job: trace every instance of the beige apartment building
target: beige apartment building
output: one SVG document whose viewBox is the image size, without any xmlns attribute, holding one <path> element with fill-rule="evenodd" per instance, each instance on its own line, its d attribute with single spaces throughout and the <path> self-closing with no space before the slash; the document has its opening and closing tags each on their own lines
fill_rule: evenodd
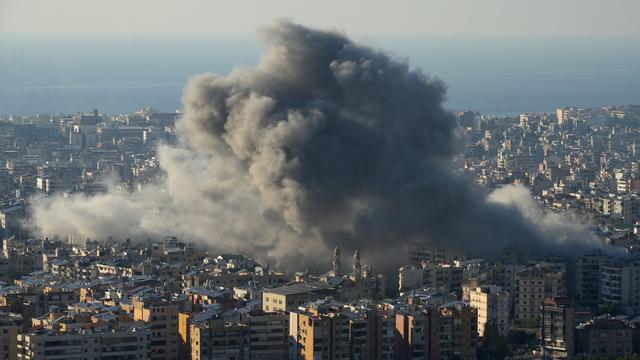
<svg viewBox="0 0 640 360">
<path fill-rule="evenodd" d="M 538 267 L 533 267 L 516 272 L 516 282 L 515 299 L 514 316 L 516 320 L 536 322 L 539 318 L 540 314 L 540 307 L 546 297 L 557 297 L 566 295 L 566 288 L 564 272 L 550 270 Z"/>
<path fill-rule="evenodd" d="M 178 358 L 179 340 L 179 308 L 178 304 L 162 299 L 155 297 L 134 297 L 132 305 L 133 309 L 134 320 L 139 321 L 144 321 L 147 325 L 149 329 L 149 359 L 154 360 L 174 360 Z"/>
<path fill-rule="evenodd" d="M 290 311 L 297 309 L 297 308 L 306 304 L 311 301 L 318 300 L 333 294 L 331 291 L 322 286 L 303 283 L 296 283 L 263 291 L 263 309 L 265 312 Z"/>
<path fill-rule="evenodd" d="M 491 322 L 497 326 L 498 332 L 502 335 L 506 335 L 509 318 L 509 293 L 496 286 L 484 286 L 477 287 L 470 292 L 470 305 L 477 310 L 477 327 L 479 336 L 484 336 L 485 328 L 488 322 Z"/>
<path fill-rule="evenodd" d="M 478 336 L 477 329 L 476 310 L 461 302 L 457 302 L 439 306 L 435 306 L 408 312 L 396 313 L 396 332 L 397 336 L 396 349 L 397 359 L 455 359 L 471 360 L 475 359 Z"/>
<path fill-rule="evenodd" d="M 18 335 L 18 360 L 97 360 L 124 359 L 145 359 L 147 355 L 147 330 L 143 328 L 128 328 L 114 331 L 94 329 L 87 331 L 76 331 L 68 333 L 60 333 L 55 331 L 42 329 Z"/>
<path fill-rule="evenodd" d="M 0 313 L 0 360 L 17 360 L 17 340 L 18 334 L 21 329 L 22 318 L 20 315 L 7 313 Z"/>
</svg>

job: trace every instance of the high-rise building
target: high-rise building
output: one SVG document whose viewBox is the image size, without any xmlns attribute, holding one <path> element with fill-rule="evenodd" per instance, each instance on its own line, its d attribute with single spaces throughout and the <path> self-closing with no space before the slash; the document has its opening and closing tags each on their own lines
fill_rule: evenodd
<svg viewBox="0 0 640 360">
<path fill-rule="evenodd" d="M 615 263 L 608 264 L 601 267 L 600 292 L 600 301 L 604 304 L 616 304 L 622 306 L 627 313 L 636 313 L 640 308 L 640 262 L 634 261 L 624 261 Z"/>
<path fill-rule="evenodd" d="M 227 318 L 215 312 L 211 313 L 205 312 L 192 315 L 189 331 L 189 346 L 191 359 L 196 360 L 219 359 L 274 360 L 281 360 L 288 359 L 289 353 L 288 345 L 289 335 L 289 313 L 279 312 L 266 313 L 260 309 L 244 313 L 238 317 Z"/>
<path fill-rule="evenodd" d="M 457 117 L 459 126 L 466 128 L 473 127 L 475 124 L 475 112 L 471 111 L 463 111 L 457 113 L 456 116 Z"/>
<path fill-rule="evenodd" d="M 325 301 L 312 303 L 309 307 L 299 309 L 290 313 L 290 348 L 289 359 L 340 359 L 345 358 L 362 360 L 366 359 L 383 360 L 390 360 L 395 359 L 395 319 L 394 314 L 382 309 L 338 304 Z"/>
<path fill-rule="evenodd" d="M 454 261 L 463 257 L 462 252 L 449 247 L 436 247 L 414 242 L 409 249 L 409 261 L 415 265 L 420 265 L 424 259 L 425 260 L 430 263 L 437 264 L 452 264 Z"/>
<path fill-rule="evenodd" d="M 577 302 L 583 306 L 594 307 L 598 305 L 600 300 L 600 293 L 601 271 L 602 267 L 611 263 L 611 259 L 600 251 L 575 258 L 575 284 L 576 298 Z"/>
<path fill-rule="evenodd" d="M 484 286 L 476 288 L 470 292 L 470 305 L 477 310 L 477 327 L 479 336 L 484 336 L 485 326 L 490 322 L 497 326 L 498 332 L 502 335 L 506 335 L 509 318 L 509 293 L 496 286 Z"/>
<path fill-rule="evenodd" d="M 396 325 L 395 321 L 396 319 L 395 314 L 392 310 L 384 309 L 376 309 L 376 333 L 375 337 L 377 340 L 377 352 L 378 356 L 377 359 L 382 360 L 396 360 Z"/>
<path fill-rule="evenodd" d="M 439 356 L 439 348 L 431 348 L 432 343 L 428 340 L 439 335 L 439 324 L 436 317 L 431 316 L 427 310 L 419 309 L 412 311 L 403 311 L 397 314 L 395 320 L 398 339 L 396 346 L 397 360 L 412 359 L 426 359 Z"/>
<path fill-rule="evenodd" d="M 180 338 L 179 333 L 179 305 L 155 295 L 152 296 L 134 297 L 132 302 L 134 320 L 145 322 L 149 328 L 149 359 L 154 360 L 174 360 L 178 358 L 179 342 Z"/>
<path fill-rule="evenodd" d="M 398 338 L 396 345 L 397 359 L 475 359 L 477 340 L 477 314 L 476 310 L 461 302 L 456 302 L 438 306 L 400 311 L 396 316 L 396 330 Z"/>
<path fill-rule="evenodd" d="M 421 267 L 417 267 L 412 265 L 402 266 L 399 270 L 399 291 L 403 292 L 411 290 L 416 289 L 422 286 L 424 282 L 424 271 Z"/>
<path fill-rule="evenodd" d="M 22 316 L 17 314 L 9 313 L 0 313 L 0 360 L 17 360 L 17 344 L 18 334 L 22 328 Z"/>
<path fill-rule="evenodd" d="M 545 299 L 541 307 L 541 331 L 542 351 L 543 359 L 574 359 L 574 312 L 571 301 L 568 297 L 552 297 Z"/>
<path fill-rule="evenodd" d="M 242 323 L 229 322 L 223 318 L 214 317 L 201 321 L 197 321 L 191 324 L 190 329 L 191 355 L 191 360 L 226 359 L 244 359 L 244 345 L 245 327 Z"/>
<path fill-rule="evenodd" d="M 251 360 L 281 360 L 288 359 L 289 319 L 289 314 L 283 312 L 271 313 L 267 313 L 260 310 L 250 312 L 243 318 L 243 322 L 248 330 L 248 334 L 246 338 L 248 357 L 244 357 Z"/>
<path fill-rule="evenodd" d="M 445 289 L 452 292 L 461 293 L 462 275 L 463 272 L 461 267 L 448 264 L 433 264 L 423 260 L 422 265 L 417 267 L 412 265 L 402 266 L 399 271 L 399 287 L 400 291 L 406 291 L 426 287 L 434 289 Z"/>
<path fill-rule="evenodd" d="M 5 206 L 0 209 L 0 225 L 2 233 L 3 238 L 8 238 L 15 235 L 19 233 L 21 226 L 21 222 L 25 214 L 25 210 L 23 206 L 19 204 L 13 204 L 15 205 Z"/>
<path fill-rule="evenodd" d="M 448 264 L 427 264 L 429 263 L 423 265 L 424 275 L 423 285 L 432 288 L 442 288 L 452 292 L 461 293 L 462 289 L 461 287 L 462 281 L 462 269 L 461 267 Z"/>
<path fill-rule="evenodd" d="M 561 108 L 556 110 L 556 116 L 558 124 L 558 125 L 562 126 L 568 123 L 569 118 L 568 120 L 569 109 L 563 108 Z"/>
<path fill-rule="evenodd" d="M 290 350 L 290 359 L 303 359 L 307 360 L 316 359 L 326 359 L 330 360 L 350 357 L 351 348 L 350 339 L 350 323 L 348 318 L 344 315 L 340 313 L 319 313 L 310 309 L 300 311 L 294 311 L 290 313 L 290 336 L 292 343 Z"/>
<path fill-rule="evenodd" d="M 537 267 L 532 267 L 516 273 L 515 306 L 514 315 L 515 319 L 521 321 L 537 321 L 540 314 L 539 309 L 540 305 L 546 297 L 554 297 L 566 295 L 566 287 L 564 277 L 565 273 L 561 271 L 553 271 L 545 268 Z"/>
<path fill-rule="evenodd" d="M 432 342 L 439 342 L 440 353 L 439 359 L 463 359 L 468 360 L 475 359 L 478 335 L 477 330 L 477 314 L 476 310 L 461 302 L 448 304 L 439 307 L 437 314 L 441 328 L 439 339 L 431 339 Z"/>
</svg>

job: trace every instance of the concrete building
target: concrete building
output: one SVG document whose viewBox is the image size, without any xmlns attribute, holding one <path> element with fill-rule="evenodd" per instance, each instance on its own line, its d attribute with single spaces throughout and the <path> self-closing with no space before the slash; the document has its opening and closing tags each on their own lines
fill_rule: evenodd
<svg viewBox="0 0 640 360">
<path fill-rule="evenodd" d="M 395 314 L 392 310 L 384 309 L 378 309 L 376 315 L 376 337 L 378 342 L 377 346 L 378 358 L 380 360 L 396 360 L 396 325 L 395 321 L 396 319 Z"/>
<path fill-rule="evenodd" d="M 630 358 L 633 353 L 633 330 L 625 321 L 608 317 L 596 318 L 586 323 L 578 325 L 575 334 L 575 344 L 576 356 L 580 356 L 586 358 L 604 358 L 613 359 Z"/>
<path fill-rule="evenodd" d="M 542 303 L 546 297 L 554 297 L 566 295 L 566 287 L 564 281 L 564 272 L 551 271 L 547 269 L 536 267 L 532 267 L 516 273 L 516 284 L 514 314 L 514 318 L 519 321 L 537 321 L 540 314 L 539 310 Z"/>
<path fill-rule="evenodd" d="M 440 326 L 427 310 L 418 310 L 416 311 L 406 311 L 396 314 L 395 324 L 396 324 L 397 341 L 396 345 L 397 359 L 401 360 L 406 359 L 426 359 L 439 355 L 439 348 L 431 348 L 431 344 L 428 340 L 440 333 L 436 327 Z"/>
<path fill-rule="evenodd" d="M 417 267 L 412 265 L 402 266 L 399 270 L 399 291 L 403 292 L 411 290 L 416 289 L 422 286 L 424 279 L 424 271 L 421 267 Z"/>
<path fill-rule="evenodd" d="M 292 342 L 289 359 L 302 359 L 306 360 L 321 359 L 335 359 L 348 358 L 351 350 L 349 334 L 350 330 L 350 325 L 349 320 L 345 315 L 338 313 L 330 313 L 322 314 L 312 311 L 304 310 L 290 312 L 290 330 L 289 335 Z"/>
<path fill-rule="evenodd" d="M 0 359 L 5 360 L 17 360 L 17 346 L 18 334 L 22 328 L 22 316 L 17 314 L 9 313 L 0 313 Z"/>
<path fill-rule="evenodd" d="M 32 331 L 28 333 L 18 335 L 18 360 L 82 360 L 145 359 L 147 355 L 147 329 L 134 327 L 133 328 L 109 329 L 96 328 L 86 331 L 80 330 L 68 333 L 62 333 L 45 329 Z"/>
<path fill-rule="evenodd" d="M 246 336 L 248 359 L 253 360 L 282 360 L 288 358 L 289 320 L 289 314 L 283 312 L 273 313 L 267 313 L 258 310 L 250 312 L 244 317 L 243 322 L 248 329 L 248 335 Z"/>
<path fill-rule="evenodd" d="M 523 265 L 504 263 L 498 263 L 496 264 L 492 264 L 485 270 L 483 275 L 486 276 L 486 283 L 498 286 L 504 291 L 508 292 L 510 295 L 510 312 L 513 313 L 515 303 L 516 285 L 516 274 L 527 267 Z"/>
<path fill-rule="evenodd" d="M 545 299 L 541 307 L 541 330 L 540 330 L 542 345 L 542 359 L 574 359 L 574 311 L 569 298 L 565 297 L 554 297 Z"/>
<path fill-rule="evenodd" d="M 320 301 L 290 313 L 290 329 L 289 336 L 291 340 L 289 359 L 339 359 L 346 358 L 358 360 L 373 359 L 394 359 L 395 353 L 394 343 L 395 337 L 395 320 L 392 314 L 380 309 L 366 308 Z"/>
<path fill-rule="evenodd" d="M 396 316 L 396 325 L 397 341 L 396 345 L 397 359 L 475 359 L 477 342 L 477 314 L 476 310 L 461 302 L 453 302 L 445 305 L 399 312 Z"/>
<path fill-rule="evenodd" d="M 462 275 L 462 268 L 453 265 L 445 264 L 432 264 L 428 263 L 423 265 L 424 275 L 423 285 L 432 288 L 443 288 L 450 291 L 461 293 Z"/>
<path fill-rule="evenodd" d="M 179 340 L 179 305 L 156 296 L 149 296 L 147 297 L 134 297 L 132 302 L 133 310 L 133 318 L 137 321 L 144 321 L 149 328 L 149 339 L 148 358 L 154 360 L 174 360 L 178 358 Z"/>
<path fill-rule="evenodd" d="M 568 122 L 569 109 L 563 108 L 561 108 L 556 110 L 556 116 L 558 125 L 562 126 L 567 124 Z"/>
<path fill-rule="evenodd" d="M 509 293 L 496 286 L 483 286 L 475 288 L 470 294 L 470 305 L 477 310 L 477 327 L 479 336 L 484 336 L 485 327 L 489 321 L 496 325 L 500 334 L 507 335 L 507 327 L 509 319 Z"/>
<path fill-rule="evenodd" d="M 2 232 L 3 238 L 7 238 L 16 235 L 20 230 L 20 226 L 21 222 L 24 217 L 25 213 L 24 206 L 17 204 L 13 205 L 7 206 L 0 208 L 0 225 Z"/>
<path fill-rule="evenodd" d="M 447 264 L 434 264 L 425 260 L 418 266 L 409 265 L 399 268 L 399 288 L 401 292 L 417 289 L 421 287 L 426 287 L 434 289 L 447 289 L 445 290 L 461 293 L 462 276 L 463 272 L 462 268 L 458 266 Z"/>
<path fill-rule="evenodd" d="M 244 358 L 244 344 L 245 329 L 244 325 L 237 323 L 231 323 L 221 318 L 212 318 L 204 321 L 192 324 L 190 330 L 191 352 L 191 360 L 197 360 L 220 359 L 230 360 L 235 359 L 239 360 Z"/>
<path fill-rule="evenodd" d="M 324 298 L 333 294 L 330 290 L 321 285 L 316 285 L 305 283 L 296 283 L 266 290 L 263 293 L 263 309 L 265 312 L 286 311 L 292 311 L 305 304 L 312 301 Z"/>
<path fill-rule="evenodd" d="M 447 247 L 437 247 L 418 243 L 414 243 L 409 250 L 409 259 L 412 264 L 419 265 L 424 261 L 435 264 L 451 264 L 455 260 L 463 258 L 463 253 L 455 249 Z"/>
<path fill-rule="evenodd" d="M 216 313 L 211 314 L 201 313 L 193 316 L 189 331 L 189 342 L 190 358 L 199 360 L 214 359 L 282 360 L 288 359 L 289 353 L 288 345 L 289 335 L 289 313 L 266 313 L 260 310 L 243 313 L 240 317 L 225 318 Z"/>
<path fill-rule="evenodd" d="M 438 315 L 441 328 L 439 339 L 431 339 L 432 342 L 439 341 L 440 354 L 439 359 L 463 359 L 472 360 L 476 358 L 477 336 L 477 312 L 472 308 L 463 303 L 459 302 L 458 303 L 446 304 L 439 308 Z"/>
<path fill-rule="evenodd" d="M 600 292 L 600 302 L 603 304 L 617 304 L 624 308 L 627 313 L 632 314 L 636 312 L 640 307 L 640 263 L 635 261 L 629 262 L 621 262 L 605 265 L 601 267 Z"/>
<path fill-rule="evenodd" d="M 601 271 L 602 267 L 611 263 L 611 259 L 600 251 L 599 251 L 579 257 L 575 259 L 575 284 L 576 300 L 580 305 L 588 307 L 594 307 L 598 305 L 600 301 L 600 295 Z"/>
</svg>

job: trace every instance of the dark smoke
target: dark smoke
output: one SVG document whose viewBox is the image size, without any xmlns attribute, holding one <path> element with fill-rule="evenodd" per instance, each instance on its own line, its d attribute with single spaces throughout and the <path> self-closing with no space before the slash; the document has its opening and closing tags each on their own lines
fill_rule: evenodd
<svg viewBox="0 0 640 360">
<path fill-rule="evenodd" d="M 300 260 L 310 263 L 325 262 L 330 250 L 337 243 L 349 250 L 360 248 L 365 258 L 378 265 L 396 266 L 398 261 L 405 261 L 407 245 L 416 241 L 461 248 L 474 255 L 489 257 L 509 245 L 531 252 L 567 253 L 599 245 L 598 240 L 579 226 L 565 222 L 559 215 L 542 212 L 523 188 L 507 188 L 491 195 L 471 182 L 453 174 L 450 160 L 462 146 L 452 115 L 442 107 L 446 86 L 384 52 L 355 44 L 341 33 L 312 29 L 288 22 L 280 22 L 259 31 L 269 48 L 255 68 L 238 69 L 227 76 L 206 73 L 191 80 L 184 91 L 184 116 L 178 123 L 181 146 L 160 148 L 161 164 L 167 175 L 167 182 L 133 195 L 135 207 L 130 196 L 110 193 L 99 198 L 50 199 L 35 201 L 34 213 L 37 225 L 43 233 L 72 233 L 98 237 L 112 235 L 160 235 L 169 231 L 219 248 L 253 252 L 256 257 L 270 257 L 300 268 Z M 108 211 L 113 216 L 128 213 L 125 229 L 117 228 L 118 219 L 106 217 L 75 219 L 75 226 L 52 225 L 50 216 L 59 217 L 63 214 L 103 213 L 100 203 L 127 211 Z"/>
</svg>

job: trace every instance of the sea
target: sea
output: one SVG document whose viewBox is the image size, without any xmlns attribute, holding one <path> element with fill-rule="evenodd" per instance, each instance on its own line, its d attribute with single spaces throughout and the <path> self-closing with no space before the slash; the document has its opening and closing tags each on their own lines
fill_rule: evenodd
<svg viewBox="0 0 640 360">
<path fill-rule="evenodd" d="M 150 106 L 160 111 L 172 111 L 181 108 L 181 98 L 186 81 L 192 76 L 207 72 L 227 74 L 237 67 L 249 67 L 256 64 L 264 47 L 254 34 L 160 33 L 0 33 L 0 115 L 18 115 L 86 112 L 96 108 L 102 113 L 124 113 Z M 585 37 L 486 36 L 373 35 L 353 35 L 357 42 L 383 50 L 429 75 L 444 80 L 448 89 L 445 105 L 450 110 L 473 110 L 495 115 L 512 115 L 525 112 L 551 111 L 563 106 L 596 107 L 611 105 L 640 104 L 640 38 Z"/>
</svg>

